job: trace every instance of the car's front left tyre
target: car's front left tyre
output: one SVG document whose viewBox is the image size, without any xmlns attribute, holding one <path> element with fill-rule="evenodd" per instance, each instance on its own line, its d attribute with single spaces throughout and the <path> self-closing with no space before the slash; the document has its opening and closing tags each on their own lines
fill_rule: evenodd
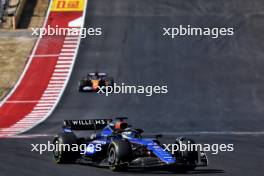
<svg viewBox="0 0 264 176">
<path fill-rule="evenodd" d="M 193 149 L 192 147 L 190 151 L 188 150 L 188 146 L 194 146 L 195 144 L 194 140 L 182 137 L 183 138 L 180 138 L 175 141 L 175 145 L 178 146 L 178 150 L 174 153 L 173 154 L 176 158 L 180 158 L 185 164 L 179 167 L 180 166 L 174 167 L 170 167 L 170 171 L 177 172 L 183 172 L 192 171 L 196 168 L 196 164 L 198 161 L 198 151 L 195 151 L 194 147 Z M 182 145 L 186 146 L 186 150 L 182 151 L 179 150 L 181 147 L 179 146 Z"/>
<path fill-rule="evenodd" d="M 119 141 L 114 141 L 109 145 L 108 152 L 108 158 L 109 168 L 113 171 L 115 172 L 126 171 L 128 167 L 128 162 L 130 161 L 130 157 L 132 152 L 131 146 L 128 142 L 121 140 Z"/>
</svg>

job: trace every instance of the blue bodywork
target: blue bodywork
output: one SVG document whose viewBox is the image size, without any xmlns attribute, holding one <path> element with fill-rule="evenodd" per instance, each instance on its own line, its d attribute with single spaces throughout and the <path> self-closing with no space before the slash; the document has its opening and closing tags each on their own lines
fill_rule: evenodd
<svg viewBox="0 0 264 176">
<path fill-rule="evenodd" d="M 140 144 L 146 147 L 147 147 L 148 150 L 153 152 L 158 158 L 167 164 L 172 164 L 176 162 L 176 159 L 170 154 L 166 151 L 159 145 L 156 143 L 151 139 L 139 139 L 133 138 L 135 139 L 129 139 L 130 142 Z"/>
<path fill-rule="evenodd" d="M 76 138 L 77 145 L 81 145 L 79 158 L 89 163 L 102 166 L 107 166 L 115 164 L 111 160 L 113 146 L 119 156 L 121 158 L 120 153 L 125 153 L 122 160 L 120 159 L 121 164 L 128 164 L 129 167 L 155 167 L 164 166 L 170 168 L 176 166 L 175 168 L 179 167 L 194 168 L 198 166 L 208 166 L 208 160 L 206 154 L 202 151 L 188 153 L 178 152 L 173 154 L 164 148 L 157 139 L 159 135 L 154 138 L 146 138 L 142 137 L 143 130 L 130 128 L 131 127 L 126 121 L 127 118 L 121 117 L 122 118 L 108 119 L 98 119 L 76 120 L 63 120 L 63 127 L 64 133 L 74 133 L 70 136 Z M 96 132 L 92 134 L 77 138 L 73 131 L 81 130 L 94 131 Z M 175 142 L 179 143 L 182 141 L 190 141 L 190 139 L 181 138 L 177 138 Z"/>
<path fill-rule="evenodd" d="M 101 146 L 110 144 L 113 140 L 117 140 L 122 139 L 122 137 L 113 135 L 113 123 L 110 123 L 102 129 L 102 131 L 95 134 L 94 140 L 91 140 L 93 141 L 87 143 L 87 148 L 81 153 L 89 157 L 93 156 L 95 154 L 100 151 L 97 151 L 95 146 L 98 144 L 103 145 Z M 163 162 L 167 164 L 172 164 L 176 162 L 176 158 L 166 151 L 158 144 L 152 139 L 148 138 L 130 137 L 125 138 L 130 142 L 132 143 L 141 145 L 146 147 L 148 151 L 152 152 L 155 155 Z M 69 129 L 64 129 L 64 132 L 71 132 L 71 130 Z M 88 147 L 90 143 L 91 143 L 93 147 Z M 109 136 L 113 136 L 110 139 Z"/>
</svg>

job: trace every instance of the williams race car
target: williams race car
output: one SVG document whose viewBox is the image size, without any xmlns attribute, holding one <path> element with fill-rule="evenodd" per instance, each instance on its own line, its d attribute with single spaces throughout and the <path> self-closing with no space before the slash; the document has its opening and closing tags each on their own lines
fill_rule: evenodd
<svg viewBox="0 0 264 176">
<path fill-rule="evenodd" d="M 114 82 L 114 79 L 112 77 L 108 77 L 106 73 L 103 73 L 94 72 L 90 73 L 86 76 L 82 78 L 79 82 L 78 90 L 81 92 L 87 91 L 85 92 L 91 92 L 98 91 L 99 89 L 99 87 L 112 86 L 113 86 Z"/>
<path fill-rule="evenodd" d="M 197 166 L 207 166 L 208 162 L 206 154 L 202 151 L 181 151 L 171 154 L 173 153 L 165 149 L 165 148 L 161 143 L 159 139 L 160 135 L 150 138 L 146 138 L 142 137 L 143 129 L 135 129 L 128 125 L 126 118 L 117 118 L 113 120 L 107 119 L 79 120 L 64 120 L 63 125 L 64 132 L 55 136 L 52 144 L 59 146 L 62 145 L 68 145 L 72 146 L 75 144 L 78 146 L 85 146 L 76 150 L 53 150 L 53 157 L 57 163 L 71 163 L 82 162 L 93 165 L 108 167 L 113 171 L 124 171 L 130 168 L 146 168 L 146 167 L 162 169 L 175 172 L 185 172 L 190 170 L 194 170 Z M 96 131 L 87 137 L 76 137 L 76 134 L 80 132 L 80 130 L 94 130 Z M 194 143 L 194 141 L 186 138 L 180 137 L 173 142 L 178 145 L 180 142 L 188 144 L 189 143 Z M 99 133 L 95 130 L 100 130 Z"/>
</svg>

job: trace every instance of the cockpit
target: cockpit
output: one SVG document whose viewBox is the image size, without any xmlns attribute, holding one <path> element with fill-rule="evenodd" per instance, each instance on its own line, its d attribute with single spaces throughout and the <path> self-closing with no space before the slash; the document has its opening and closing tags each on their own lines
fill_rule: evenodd
<svg viewBox="0 0 264 176">
<path fill-rule="evenodd" d="M 131 128 L 131 125 L 128 125 L 127 121 L 125 120 L 128 118 L 120 117 L 118 118 L 117 118 L 108 125 L 102 132 L 103 135 L 109 135 L 111 133 L 117 134 L 121 136 L 126 139 L 137 138 L 141 138 L 142 136 L 140 135 L 144 132 L 143 131 L 142 129 L 137 129 Z"/>
<path fill-rule="evenodd" d="M 122 137 L 126 139 L 137 138 L 141 138 L 141 134 L 136 130 L 129 128 L 126 129 L 121 133 Z"/>
</svg>

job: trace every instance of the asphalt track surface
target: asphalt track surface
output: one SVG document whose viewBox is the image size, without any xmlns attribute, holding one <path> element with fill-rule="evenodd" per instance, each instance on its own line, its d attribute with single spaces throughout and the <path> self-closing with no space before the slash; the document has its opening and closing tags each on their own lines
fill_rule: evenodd
<svg viewBox="0 0 264 176">
<path fill-rule="evenodd" d="M 234 143 L 235 152 L 222 152 L 217 155 L 209 154 L 210 166 L 190 173 L 192 175 L 263 175 L 264 153 L 263 134 L 258 132 L 264 130 L 264 122 L 263 118 L 264 110 L 264 63 L 263 59 L 264 51 L 263 18 L 264 2 L 260 0 L 249 1 L 245 0 L 217 0 L 213 1 L 197 0 L 184 1 L 178 0 L 89 0 L 85 24 L 86 27 L 103 27 L 103 36 L 88 37 L 81 42 L 79 53 L 69 84 L 57 108 L 50 118 L 26 134 L 46 134 L 51 135 L 60 132 L 62 119 L 73 119 L 100 118 L 120 116 L 128 116 L 132 124 L 150 133 L 157 132 L 170 134 L 170 139 L 175 134 L 187 132 L 192 132 L 197 135 L 190 135 L 200 143 Z M 56 165 L 52 160 L 51 153 L 47 152 L 40 156 L 37 152 L 30 152 L 31 143 L 46 143 L 51 137 L 24 139 L 1 139 L 0 146 L 0 175 L 92 175 L 96 176 L 113 175 L 166 175 L 171 173 L 156 171 L 131 171 L 127 173 L 113 173 L 107 169 L 97 168 L 84 165 Z M 103 71 L 113 76 L 118 83 L 124 82 L 129 85 L 168 85 L 169 93 L 165 95 L 155 95 L 148 97 L 141 95 L 112 95 L 84 94 L 77 91 L 78 80 L 87 73 L 96 70 Z M 235 27 L 235 35 L 230 37 L 222 37 L 218 39 L 212 39 L 208 37 L 178 37 L 174 40 L 162 37 L 162 27 L 176 26 L 180 24 L 190 24 L 195 26 L 214 27 Z M 216 134 L 198 134 L 203 131 L 208 132 L 216 131 Z M 223 135 L 217 132 L 226 132 Z M 249 132 L 244 135 L 240 132 Z M 255 135 L 249 134 L 256 131 Z"/>
</svg>

